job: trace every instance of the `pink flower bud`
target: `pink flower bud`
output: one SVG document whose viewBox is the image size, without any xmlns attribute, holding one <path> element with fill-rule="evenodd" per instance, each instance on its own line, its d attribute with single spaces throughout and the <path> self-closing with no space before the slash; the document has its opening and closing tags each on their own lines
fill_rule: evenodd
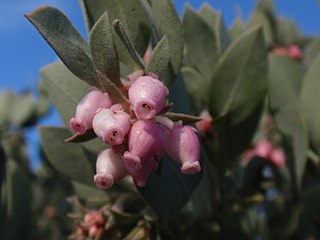
<svg viewBox="0 0 320 240">
<path fill-rule="evenodd" d="M 165 98 L 168 94 L 168 90 L 162 82 L 157 79 L 153 78 L 150 76 L 143 76 L 136 79 L 131 86 L 128 91 L 129 99 L 133 106 L 133 110 L 135 113 L 138 119 L 150 119 L 154 117 L 164 106 L 164 102 Z"/>
<path fill-rule="evenodd" d="M 144 54 L 143 59 L 146 65 L 149 65 L 152 55 L 152 45 L 153 44 L 149 43 L 147 48 Z"/>
<path fill-rule="evenodd" d="M 127 171 L 123 161 L 122 160 L 120 155 L 113 152 L 111 148 L 109 148 L 100 152 L 97 159 L 96 166 L 96 173 L 98 173 L 94 176 L 94 180 L 98 188 L 104 189 L 108 189 L 112 187 L 114 183 L 116 183 L 127 175 Z"/>
<path fill-rule="evenodd" d="M 72 130 L 76 133 L 80 135 L 84 134 L 87 130 L 92 128 L 92 121 L 94 117 L 96 111 L 100 108 L 106 108 L 111 107 L 112 103 L 107 93 L 104 93 L 99 90 L 95 88 L 92 88 L 83 98 L 79 103 L 77 106 L 76 110 L 75 117 L 70 120 L 70 126 Z"/>
<path fill-rule="evenodd" d="M 262 158 L 267 159 L 269 159 L 271 153 L 273 148 L 272 143 L 267 140 L 262 140 L 258 142 L 255 147 L 255 155 Z"/>
<path fill-rule="evenodd" d="M 90 226 L 88 233 L 88 235 L 90 238 L 94 238 L 98 235 L 99 231 L 99 227 L 96 225 L 92 225 L 94 226 Z"/>
<path fill-rule="evenodd" d="M 200 154 L 200 145 L 199 140 L 193 128 L 189 126 L 175 125 L 169 132 L 166 137 L 164 146 L 166 151 L 170 157 L 180 165 L 182 165 L 181 168 L 182 173 L 187 174 L 193 174 L 198 172 L 202 169 L 199 162 Z"/>
<path fill-rule="evenodd" d="M 98 224 L 100 225 L 104 223 L 104 218 L 103 220 L 102 212 L 100 211 L 91 211 L 87 212 L 84 216 L 84 222 L 89 225 Z"/>
<path fill-rule="evenodd" d="M 195 123 L 195 125 L 200 134 L 202 134 L 211 133 L 211 132 L 213 129 L 212 118 L 210 114 L 207 110 L 203 110 L 200 114 L 199 117 L 200 117 L 203 119 Z"/>
<path fill-rule="evenodd" d="M 130 129 L 130 116 L 126 112 L 120 111 L 116 112 L 110 109 L 104 108 L 98 111 L 95 116 L 93 120 L 93 129 L 95 133 L 98 137 L 101 137 L 104 142 L 111 145 L 117 145 L 122 144 L 126 135 L 127 135 Z"/>
<path fill-rule="evenodd" d="M 133 178 L 138 186 L 140 187 L 144 187 L 147 180 L 151 172 L 152 172 L 156 171 L 158 162 L 152 157 L 144 161 L 139 169 L 135 169 L 135 168 L 129 165 L 126 165 L 128 172 Z"/>
<path fill-rule="evenodd" d="M 165 131 L 164 127 L 156 122 L 152 120 L 139 120 L 134 123 L 130 131 L 129 136 L 128 145 L 129 151 L 125 151 L 123 158 L 127 166 L 130 166 L 136 169 L 140 168 L 144 161 L 155 157 L 159 159 L 163 156 L 164 149 L 163 146 Z"/>
<path fill-rule="evenodd" d="M 272 164 L 277 167 L 280 168 L 284 167 L 285 165 L 286 157 L 284 152 L 283 149 L 273 149 L 270 155 L 270 160 L 271 164 Z"/>
<path fill-rule="evenodd" d="M 293 59 L 296 60 L 300 60 L 302 57 L 302 53 L 300 47 L 296 45 L 293 44 L 289 46 L 288 49 L 288 56 Z"/>
</svg>

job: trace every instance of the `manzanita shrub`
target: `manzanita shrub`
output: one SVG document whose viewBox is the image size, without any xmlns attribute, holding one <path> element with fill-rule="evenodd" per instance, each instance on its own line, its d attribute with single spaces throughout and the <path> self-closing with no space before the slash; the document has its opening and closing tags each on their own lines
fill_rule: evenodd
<svg viewBox="0 0 320 240">
<path fill-rule="evenodd" d="M 205 2 L 198 12 L 187 5 L 180 21 L 171 0 L 81 0 L 90 40 L 85 40 L 61 11 L 49 6 L 41 7 L 25 15 L 62 60 L 42 68 L 41 72 L 48 95 L 59 112 L 66 127 L 39 127 L 43 149 L 47 158 L 56 171 L 70 180 L 76 195 L 71 202 L 75 208 L 69 215 L 74 221 L 75 227 L 70 239 L 317 239 L 320 214 L 318 203 L 320 199 L 319 136 L 319 117 L 317 104 L 319 96 L 320 42 L 318 38 L 303 36 L 293 22 L 276 16 L 272 1 L 261 0 L 246 24 L 238 17 L 229 30 L 225 25 L 222 14 Z"/>
</svg>

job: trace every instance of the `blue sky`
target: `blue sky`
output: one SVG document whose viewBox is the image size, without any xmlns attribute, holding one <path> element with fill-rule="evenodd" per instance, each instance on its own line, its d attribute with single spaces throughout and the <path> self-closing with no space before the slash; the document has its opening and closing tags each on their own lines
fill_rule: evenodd
<svg viewBox="0 0 320 240">
<path fill-rule="evenodd" d="M 77 0 L 31 0 L 27 1 L 15 0 L 0 0 L 0 43 L 1 49 L 0 68 L 1 72 L 0 83 L 0 92 L 8 89 L 16 92 L 20 92 L 25 89 L 29 89 L 36 92 L 39 75 L 39 69 L 49 63 L 53 62 L 58 59 L 55 54 L 43 39 L 23 16 L 23 14 L 27 13 L 38 7 L 48 4 L 56 7 L 62 10 L 69 18 L 80 32 L 86 37 L 85 28 L 80 7 Z M 278 14 L 295 20 L 303 33 L 310 35 L 320 35 L 320 5 L 318 0 L 275 0 L 276 8 Z M 256 0 L 212 0 L 208 2 L 216 8 L 221 10 L 228 26 L 231 25 L 236 16 L 240 15 L 244 20 L 248 19 L 249 15 L 255 7 Z M 188 1 L 180 0 L 173 0 L 181 16 L 186 1 L 196 8 L 199 8 L 203 1 L 199 0 L 192 0 Z M 42 125 L 58 125 L 58 117 L 56 113 L 52 113 L 50 117 L 45 118 L 41 122 Z M 29 141 L 29 146 L 36 145 L 38 141 L 34 130 L 29 130 L 27 137 Z M 32 149 L 30 155 L 35 159 L 32 163 L 32 167 L 38 164 L 37 157 Z"/>
</svg>

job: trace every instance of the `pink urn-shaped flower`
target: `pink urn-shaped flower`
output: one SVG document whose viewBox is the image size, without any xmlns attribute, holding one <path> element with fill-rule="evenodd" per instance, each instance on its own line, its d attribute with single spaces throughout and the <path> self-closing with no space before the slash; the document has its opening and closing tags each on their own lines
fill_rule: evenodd
<svg viewBox="0 0 320 240">
<path fill-rule="evenodd" d="M 154 117 L 164 106 L 165 97 L 168 95 L 168 90 L 162 82 L 157 79 L 150 76 L 142 76 L 137 78 L 129 88 L 128 93 L 129 99 L 133 107 L 133 111 L 134 111 L 138 119 L 150 119 Z"/>
<path fill-rule="evenodd" d="M 108 189 L 112 187 L 114 183 L 116 183 L 127 175 L 127 170 L 121 158 L 120 154 L 117 154 L 113 152 L 111 148 L 109 148 L 100 152 L 97 159 L 96 166 L 96 175 L 94 176 L 94 180 L 96 184 L 96 186 L 102 189 Z"/>
<path fill-rule="evenodd" d="M 125 151 L 123 158 L 126 163 L 127 167 L 129 166 L 135 168 L 133 169 L 138 169 L 142 167 L 143 162 L 151 158 L 156 159 L 156 160 L 162 158 L 164 151 L 163 143 L 164 141 L 165 131 L 166 131 L 164 127 L 153 120 L 139 120 L 134 123 L 131 129 L 129 134 L 128 145 L 129 151 Z"/>
<path fill-rule="evenodd" d="M 76 110 L 75 117 L 70 119 L 70 126 L 72 130 L 76 133 L 80 135 L 83 135 L 87 130 L 92 128 L 92 122 L 96 111 L 100 108 L 107 108 L 111 106 L 112 104 L 111 100 L 108 95 L 107 93 L 104 93 L 99 90 L 95 88 L 92 88 L 83 98 L 79 103 L 77 106 Z"/>
<path fill-rule="evenodd" d="M 118 145 L 123 143 L 125 137 L 128 133 L 130 129 L 130 115 L 125 112 L 118 109 L 119 108 L 112 108 L 118 110 L 114 111 L 111 109 L 105 108 L 100 109 L 96 114 L 93 120 L 93 129 L 96 135 L 101 138 L 106 143 L 112 145 Z"/>
<path fill-rule="evenodd" d="M 126 165 L 127 167 L 128 173 L 132 176 L 136 183 L 139 187 L 144 187 L 150 174 L 155 171 L 156 171 L 158 162 L 153 158 L 155 157 L 151 157 L 143 162 L 143 163 L 139 169 L 135 169 L 134 167 Z"/>
<path fill-rule="evenodd" d="M 193 128 L 189 126 L 175 125 L 169 132 L 166 137 L 164 146 L 166 151 L 170 157 L 180 165 L 181 165 L 181 169 L 182 173 L 187 174 L 194 174 L 200 171 L 201 167 L 199 162 L 200 154 L 200 145 L 199 140 Z"/>
</svg>

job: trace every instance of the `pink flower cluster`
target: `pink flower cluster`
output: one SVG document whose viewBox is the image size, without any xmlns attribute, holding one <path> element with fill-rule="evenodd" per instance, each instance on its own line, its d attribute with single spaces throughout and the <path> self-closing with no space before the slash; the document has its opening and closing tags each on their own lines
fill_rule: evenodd
<svg viewBox="0 0 320 240">
<path fill-rule="evenodd" d="M 292 44 L 287 47 L 278 47 L 273 49 L 272 52 L 273 54 L 277 54 L 286 56 L 294 60 L 301 60 L 302 58 L 302 52 L 299 46 L 294 44 Z"/>
<path fill-rule="evenodd" d="M 127 96 L 131 106 L 130 112 L 126 112 L 120 103 L 113 103 L 107 93 L 104 93 L 97 89 L 92 88 L 80 102 L 77 107 L 75 117 L 70 120 L 70 126 L 73 131 L 79 135 L 85 134 L 87 130 L 92 129 L 98 137 L 111 147 L 101 151 L 98 156 L 96 164 L 96 173 L 94 180 L 97 186 L 102 189 L 108 189 L 115 183 L 128 175 L 131 175 L 139 187 L 143 187 L 151 173 L 157 170 L 158 164 L 166 152 L 172 159 L 180 165 L 182 173 L 187 174 L 193 174 L 198 172 L 202 169 L 199 162 L 200 154 L 200 146 L 198 138 L 193 128 L 189 126 L 183 126 L 181 122 L 174 123 L 170 119 L 159 115 L 165 107 L 165 100 L 169 92 L 163 83 L 153 73 L 149 76 L 141 76 L 136 78 L 128 89 Z"/>
<path fill-rule="evenodd" d="M 84 214 L 82 221 L 77 222 L 77 225 L 76 232 L 72 234 L 67 238 L 70 239 L 87 239 L 88 237 L 91 239 L 95 239 L 99 234 L 104 229 L 106 224 L 106 220 L 103 216 L 101 211 L 89 211 Z"/>
<path fill-rule="evenodd" d="M 254 148 L 247 150 L 244 154 L 244 158 L 242 164 L 243 166 L 247 166 L 248 162 L 255 156 L 261 157 L 262 158 L 268 161 L 274 166 L 279 168 L 283 168 L 285 165 L 286 157 L 284 152 L 283 149 L 279 148 L 275 148 L 270 141 L 266 140 L 260 140 L 255 146 Z"/>
</svg>

